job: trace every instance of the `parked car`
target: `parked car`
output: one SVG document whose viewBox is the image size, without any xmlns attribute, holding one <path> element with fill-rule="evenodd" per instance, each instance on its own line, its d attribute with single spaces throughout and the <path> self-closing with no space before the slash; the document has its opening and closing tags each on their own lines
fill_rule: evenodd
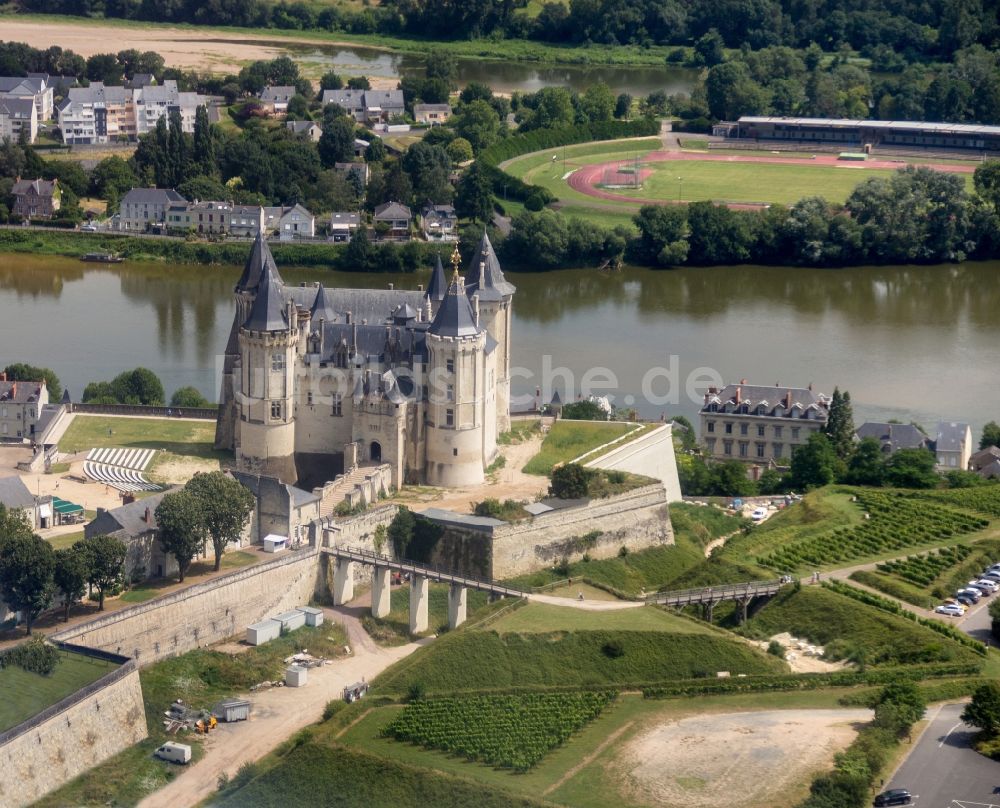
<svg viewBox="0 0 1000 808">
<path fill-rule="evenodd" d="M 751 515 L 751 520 L 758 522 L 764 520 L 767 516 L 768 512 L 767 508 L 760 507 L 754 510 Z"/>
<path fill-rule="evenodd" d="M 882 808 L 886 806 L 908 805 L 912 803 L 912 795 L 905 789 L 891 789 L 876 796 L 873 802 L 874 808 Z"/>
<path fill-rule="evenodd" d="M 981 578 L 983 579 L 996 581 L 1000 582 L 1000 571 L 995 571 L 987 570 L 982 574 Z"/>
<path fill-rule="evenodd" d="M 995 563 L 990 565 L 987 569 L 990 570 L 1000 570 L 1000 563 Z"/>
<path fill-rule="evenodd" d="M 80 227 L 80 232 L 97 232 L 98 228 L 92 224 L 85 224 Z"/>
<path fill-rule="evenodd" d="M 965 609 L 958 604 L 946 603 L 947 604 L 942 604 L 935 608 L 936 613 L 954 617 L 960 617 L 965 615 Z"/>
<path fill-rule="evenodd" d="M 989 594 L 993 594 L 1000 588 L 1000 584 L 994 581 L 987 579 L 978 579 L 980 580 L 970 581 L 970 585 Z"/>
<path fill-rule="evenodd" d="M 961 607 L 964 613 L 965 607 L 955 598 L 948 598 L 943 601 L 943 605 L 957 605 Z"/>
<path fill-rule="evenodd" d="M 979 598 L 966 593 L 955 596 L 957 601 L 964 606 L 969 607 L 973 605 L 978 602 Z"/>
<path fill-rule="evenodd" d="M 978 602 L 981 598 L 983 593 L 979 590 L 971 587 L 963 588 L 956 591 L 956 597 L 964 596 L 971 599 L 975 602 Z"/>
</svg>

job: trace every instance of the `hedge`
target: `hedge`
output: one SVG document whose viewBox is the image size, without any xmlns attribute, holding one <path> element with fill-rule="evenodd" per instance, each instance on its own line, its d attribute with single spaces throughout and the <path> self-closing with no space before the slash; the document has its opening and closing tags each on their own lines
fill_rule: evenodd
<svg viewBox="0 0 1000 808">
<path fill-rule="evenodd" d="M 550 129 L 539 129 L 511 136 L 482 151 L 478 157 L 478 163 L 497 194 L 505 193 L 506 198 L 516 199 L 523 202 L 533 195 L 538 195 L 548 204 L 556 199 L 547 189 L 526 183 L 496 167 L 499 163 L 521 155 L 556 147 L 598 141 L 659 135 L 660 124 L 658 120 L 644 118 L 630 122 L 614 121 L 604 121 Z"/>
<path fill-rule="evenodd" d="M 980 677 L 972 677 L 964 679 L 926 683 L 918 686 L 918 690 L 926 702 L 931 703 L 941 701 L 948 701 L 971 696 L 979 686 L 990 680 Z M 873 688 L 856 691 L 838 698 L 838 704 L 845 707 L 858 706 L 873 708 L 882 690 Z"/>
</svg>

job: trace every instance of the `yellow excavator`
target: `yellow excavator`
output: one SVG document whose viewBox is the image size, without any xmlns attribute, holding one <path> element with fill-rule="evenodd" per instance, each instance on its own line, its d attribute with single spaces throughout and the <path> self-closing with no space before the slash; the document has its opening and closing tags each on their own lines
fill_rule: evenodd
<svg viewBox="0 0 1000 808">
<path fill-rule="evenodd" d="M 195 727 L 196 731 L 200 734 L 207 734 L 216 728 L 218 723 L 216 716 L 210 715 L 200 719 L 196 722 Z"/>
</svg>

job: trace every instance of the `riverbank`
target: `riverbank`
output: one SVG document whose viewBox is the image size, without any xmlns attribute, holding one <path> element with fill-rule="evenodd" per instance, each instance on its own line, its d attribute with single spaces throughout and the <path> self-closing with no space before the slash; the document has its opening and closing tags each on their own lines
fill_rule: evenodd
<svg viewBox="0 0 1000 808">
<path fill-rule="evenodd" d="M 1 16 L 5 40 L 24 42 L 42 49 L 58 44 L 85 57 L 115 50 L 109 43 L 120 39 L 122 30 L 151 32 L 152 36 L 130 37 L 130 44 L 142 50 L 154 50 L 164 57 L 168 65 L 221 72 L 235 72 L 247 61 L 275 56 L 253 52 L 275 44 L 364 47 L 393 53 L 423 55 L 431 49 L 444 51 L 461 58 L 567 65 L 665 66 L 667 53 L 678 50 L 676 46 L 653 46 L 561 45 L 520 39 L 443 41 L 376 34 L 351 34 L 339 31 L 267 29 L 205 26 L 146 22 L 110 18 L 94 19 L 61 15 L 19 14 Z M 200 41 L 205 47 L 191 49 L 191 41 Z"/>
</svg>

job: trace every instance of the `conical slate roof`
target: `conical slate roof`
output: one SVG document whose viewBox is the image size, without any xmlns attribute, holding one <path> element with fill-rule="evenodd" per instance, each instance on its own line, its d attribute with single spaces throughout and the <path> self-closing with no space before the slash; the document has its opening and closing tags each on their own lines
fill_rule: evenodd
<svg viewBox="0 0 1000 808">
<path fill-rule="evenodd" d="M 282 292 L 282 285 L 276 271 L 270 266 L 265 263 L 263 275 L 260 280 L 257 293 L 244 326 L 247 330 L 256 331 L 284 331 L 289 327 Z"/>
<path fill-rule="evenodd" d="M 333 305 L 332 297 L 327 292 L 321 283 L 318 288 L 315 300 L 311 308 L 311 317 L 314 324 L 321 318 L 330 323 L 337 321 L 337 313 Z"/>
<path fill-rule="evenodd" d="M 460 337 L 473 336 L 479 333 L 480 329 L 476 324 L 471 305 L 463 287 L 463 283 L 456 266 L 453 278 L 446 295 L 442 301 L 431 325 L 428 330 L 430 334 L 445 337 Z"/>
<path fill-rule="evenodd" d="M 433 301 L 440 301 L 444 299 L 447 293 L 448 285 L 445 276 L 441 260 L 440 255 L 436 255 L 434 269 L 427 289 L 426 296 Z"/>
<path fill-rule="evenodd" d="M 516 288 L 506 280 L 485 229 L 483 236 L 471 261 L 465 279 L 465 288 L 469 295 L 478 294 L 481 301 L 498 301 L 514 294 Z"/>
<path fill-rule="evenodd" d="M 254 240 L 251 251 L 236 287 L 237 292 L 245 291 L 254 292 L 259 286 L 265 267 L 269 267 L 277 278 L 281 282 L 274 259 L 268 246 L 262 230 L 260 230 Z"/>
</svg>

